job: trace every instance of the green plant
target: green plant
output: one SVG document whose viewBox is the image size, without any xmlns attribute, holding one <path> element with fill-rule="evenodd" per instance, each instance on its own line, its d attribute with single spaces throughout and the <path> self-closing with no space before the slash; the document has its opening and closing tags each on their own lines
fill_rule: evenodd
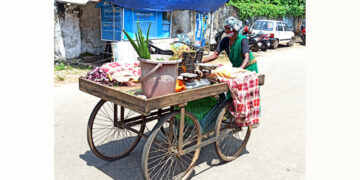
<svg viewBox="0 0 360 180">
<path fill-rule="evenodd" d="M 93 56 L 94 54 L 87 52 L 83 52 L 85 53 L 80 54 L 80 57 Z"/>
<path fill-rule="evenodd" d="M 66 66 L 65 64 L 61 62 L 61 63 L 55 65 L 55 70 L 59 71 L 64 70 L 65 70 Z"/>
<path fill-rule="evenodd" d="M 295 17 L 303 17 L 305 14 L 306 1 L 304 0 L 231 0 L 226 4 L 232 6 L 238 9 L 239 13 L 238 12 L 239 19 L 244 20 L 250 17 L 257 16 L 264 16 L 273 18 L 286 16 L 287 15 Z"/>
<path fill-rule="evenodd" d="M 156 58 L 156 60 L 160 61 L 164 61 L 166 60 L 162 57 L 163 58 Z"/>
<path fill-rule="evenodd" d="M 64 81 L 65 80 L 65 76 L 57 75 L 56 74 L 56 78 L 60 81 Z"/>
<path fill-rule="evenodd" d="M 148 59 L 152 58 L 150 56 L 149 48 L 148 50 L 148 45 L 149 31 L 151 26 L 151 22 L 150 24 L 147 31 L 147 34 L 146 41 L 143 35 L 142 31 L 139 27 L 139 22 L 137 22 L 137 27 L 138 33 L 135 33 L 136 41 L 137 41 L 136 44 L 133 40 L 125 30 L 123 30 L 124 33 L 129 40 L 132 45 L 139 56 L 141 58 Z"/>
</svg>

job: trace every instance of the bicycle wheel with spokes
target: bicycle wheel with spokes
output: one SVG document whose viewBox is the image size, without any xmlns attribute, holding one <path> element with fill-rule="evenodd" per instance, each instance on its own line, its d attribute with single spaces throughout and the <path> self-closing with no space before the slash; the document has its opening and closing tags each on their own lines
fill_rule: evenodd
<svg viewBox="0 0 360 180">
<path fill-rule="evenodd" d="M 233 160 L 237 158 L 244 150 L 251 134 L 252 126 L 250 125 L 247 127 L 238 127 L 236 123 L 234 118 L 229 111 L 228 108 L 231 102 L 228 102 L 221 112 L 219 113 L 216 124 L 215 129 L 215 137 L 224 136 L 224 137 L 218 140 L 214 143 L 216 151 L 218 155 L 223 161 L 228 162 Z"/>
<path fill-rule="evenodd" d="M 139 132 L 143 133 L 145 126 L 144 121 L 144 117 L 139 114 L 135 112 L 110 102 L 104 100 L 100 100 L 93 110 L 89 119 L 87 131 L 87 135 L 88 143 L 93 153 L 98 157 L 104 160 L 111 161 L 119 159 L 127 155 L 133 150 L 141 139 L 140 135 L 128 129 L 129 127 Z"/>
<path fill-rule="evenodd" d="M 175 111 L 163 117 L 154 128 L 144 146 L 142 157 L 142 168 L 144 175 L 147 180 L 152 179 L 187 179 L 191 173 L 195 165 L 195 163 L 198 158 L 200 152 L 200 148 L 186 154 L 180 155 L 178 150 L 179 144 L 180 122 L 180 111 Z M 200 125 L 194 116 L 188 112 L 185 112 L 185 121 L 183 129 L 183 144 L 181 148 L 185 149 L 201 143 L 201 134 Z M 163 128 L 163 132 L 159 130 Z"/>
</svg>

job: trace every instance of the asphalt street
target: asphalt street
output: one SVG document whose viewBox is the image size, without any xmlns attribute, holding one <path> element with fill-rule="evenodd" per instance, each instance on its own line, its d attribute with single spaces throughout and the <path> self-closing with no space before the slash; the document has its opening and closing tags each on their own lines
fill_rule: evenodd
<svg viewBox="0 0 360 180">
<path fill-rule="evenodd" d="M 279 49 L 255 53 L 258 63 L 259 73 L 265 74 L 265 85 L 261 87 L 261 113 L 260 126 L 253 130 L 246 148 L 246 152 L 236 159 L 228 163 L 221 163 L 212 144 L 201 149 L 200 155 L 191 179 L 195 180 L 230 179 L 259 180 L 294 180 L 305 179 L 305 73 L 306 69 L 305 62 L 306 47 L 296 44 L 292 47 L 279 46 Z M 141 153 L 146 139 L 142 139 L 135 149 L 125 158 L 112 162 L 107 162 L 96 157 L 91 151 L 88 145 L 86 135 L 87 124 L 91 111 L 100 99 L 79 90 L 77 82 L 54 87 L 54 117 L 55 133 L 54 138 L 55 179 L 63 180 L 68 179 L 84 179 L 88 180 L 111 179 L 117 179 L 132 180 L 143 179 L 141 168 Z"/>
</svg>

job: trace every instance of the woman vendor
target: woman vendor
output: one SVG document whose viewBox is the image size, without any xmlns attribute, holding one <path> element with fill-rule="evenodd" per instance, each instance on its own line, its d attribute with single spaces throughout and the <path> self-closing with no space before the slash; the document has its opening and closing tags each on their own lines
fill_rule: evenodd
<svg viewBox="0 0 360 180">
<path fill-rule="evenodd" d="M 202 60 L 203 64 L 217 59 L 221 51 L 225 50 L 233 67 L 238 67 L 252 71 L 258 72 L 257 64 L 256 60 L 250 51 L 247 36 L 241 34 L 242 25 L 241 21 L 233 17 L 228 17 L 225 21 L 224 26 L 226 35 L 220 42 L 217 47 L 213 54 L 209 56 Z"/>
</svg>

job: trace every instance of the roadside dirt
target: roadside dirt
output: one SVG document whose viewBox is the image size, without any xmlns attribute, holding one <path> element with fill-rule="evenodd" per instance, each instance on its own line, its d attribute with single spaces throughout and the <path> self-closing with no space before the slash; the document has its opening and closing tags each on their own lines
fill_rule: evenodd
<svg viewBox="0 0 360 180">
<path fill-rule="evenodd" d="M 54 71 L 54 85 L 57 86 L 65 84 L 73 83 L 77 83 L 78 82 L 78 78 L 82 76 L 86 76 L 87 72 L 91 71 L 89 70 L 82 69 L 78 69 L 72 68 L 74 69 L 70 69 L 59 71 Z"/>
</svg>

